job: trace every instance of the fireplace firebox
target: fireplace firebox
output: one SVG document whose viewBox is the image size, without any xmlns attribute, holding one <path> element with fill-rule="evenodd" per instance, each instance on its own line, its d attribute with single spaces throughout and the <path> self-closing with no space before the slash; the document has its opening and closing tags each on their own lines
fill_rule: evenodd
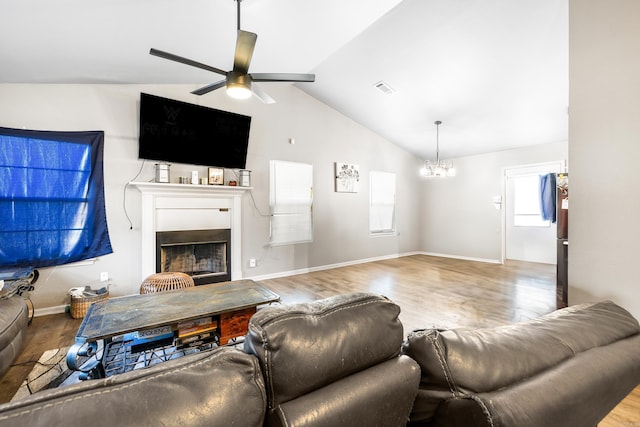
<svg viewBox="0 0 640 427">
<path fill-rule="evenodd" d="M 230 243 L 231 229 L 215 229 L 213 230 L 193 230 L 156 232 L 156 272 L 164 272 L 168 271 L 181 272 L 188 274 L 193 278 L 195 285 L 200 285 L 231 280 L 231 247 Z"/>
</svg>

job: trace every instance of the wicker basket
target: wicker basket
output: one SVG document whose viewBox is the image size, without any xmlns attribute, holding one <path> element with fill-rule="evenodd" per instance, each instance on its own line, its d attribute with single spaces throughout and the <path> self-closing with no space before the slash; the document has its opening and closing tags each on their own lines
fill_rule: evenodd
<svg viewBox="0 0 640 427">
<path fill-rule="evenodd" d="M 109 293 L 108 291 L 105 293 L 93 296 L 85 296 L 79 297 L 71 295 L 70 309 L 70 313 L 72 318 L 77 319 L 83 318 L 86 314 L 89 307 L 92 303 L 108 299 L 109 297 Z"/>
<path fill-rule="evenodd" d="M 186 288 L 195 286 L 193 278 L 186 273 L 178 272 L 163 272 L 161 273 L 153 274 L 145 279 L 140 286 L 140 294 L 153 293 Z"/>
</svg>

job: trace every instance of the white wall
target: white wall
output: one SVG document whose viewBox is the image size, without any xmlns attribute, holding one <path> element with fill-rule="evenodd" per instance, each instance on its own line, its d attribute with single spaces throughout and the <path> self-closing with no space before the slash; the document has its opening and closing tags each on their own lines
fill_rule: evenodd
<svg viewBox="0 0 640 427">
<path fill-rule="evenodd" d="M 143 163 L 137 157 L 139 95 L 140 91 L 253 116 L 247 165 L 252 172 L 253 197 L 257 210 L 248 194 L 243 197 L 243 277 L 267 276 L 366 259 L 386 257 L 419 250 L 420 236 L 413 231 L 419 228 L 420 183 L 417 176 L 420 160 L 290 85 L 270 84 L 264 88 L 277 100 L 276 104 L 266 105 L 255 99 L 240 102 L 232 100 L 220 91 L 201 97 L 188 94 L 195 88 L 187 85 L 0 85 L 0 126 L 17 128 L 59 130 L 105 130 L 105 186 L 107 218 L 114 253 L 100 258 L 92 265 L 42 269 L 32 301 L 41 314 L 46 308 L 66 305 L 68 288 L 90 284 L 97 287 L 100 272 L 108 271 L 112 278 L 111 292 L 115 296 L 138 293 L 140 282 L 140 196 L 136 189 L 125 190 L 125 184 L 137 175 Z M 315 238 L 313 243 L 269 248 L 269 242 L 268 200 L 268 166 L 271 159 L 305 162 L 314 165 L 314 208 Z M 370 238 L 368 234 L 368 176 L 371 169 L 398 173 L 398 236 Z M 359 163 L 362 180 L 360 193 L 334 193 L 333 166 L 334 161 Z M 207 168 L 173 164 L 171 171 L 173 181 L 195 169 L 204 175 Z M 137 180 L 148 181 L 154 177 L 153 162 L 147 162 Z M 248 258 L 257 258 L 259 267 L 248 269 Z M 295 145 L 288 144 L 289 138 L 295 138 Z M 127 214 L 134 225 L 131 230 Z"/>
<path fill-rule="evenodd" d="M 435 254 L 494 262 L 502 262 L 502 210 L 496 210 L 493 204 L 493 197 L 503 195 L 503 173 L 505 167 L 534 164 L 567 159 L 568 146 L 566 142 L 559 142 L 454 159 L 457 175 L 443 180 L 425 179 L 423 183 L 422 228 L 422 247 L 424 251 Z"/>
<path fill-rule="evenodd" d="M 569 262 L 569 304 L 609 298 L 631 311 L 636 318 L 640 318 L 640 282 L 637 268 L 640 251 L 640 193 L 638 188 L 640 164 L 640 58 L 640 2 L 636 0 L 599 0 L 583 1 L 569 0 L 570 34 L 570 94 L 569 153 L 571 161 L 570 179 Z"/>
</svg>

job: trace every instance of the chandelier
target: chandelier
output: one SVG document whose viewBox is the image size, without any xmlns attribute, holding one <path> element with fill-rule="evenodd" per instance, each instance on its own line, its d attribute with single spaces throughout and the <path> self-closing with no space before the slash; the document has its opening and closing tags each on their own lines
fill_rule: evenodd
<svg viewBox="0 0 640 427">
<path fill-rule="evenodd" d="M 442 122 L 438 120 L 434 122 L 436 126 L 436 162 L 434 163 L 428 160 L 425 160 L 424 165 L 420 170 L 420 175 L 424 177 L 450 177 L 455 176 L 456 172 L 455 168 L 453 166 L 453 161 L 449 162 L 441 161 L 439 157 L 439 126 Z"/>
</svg>

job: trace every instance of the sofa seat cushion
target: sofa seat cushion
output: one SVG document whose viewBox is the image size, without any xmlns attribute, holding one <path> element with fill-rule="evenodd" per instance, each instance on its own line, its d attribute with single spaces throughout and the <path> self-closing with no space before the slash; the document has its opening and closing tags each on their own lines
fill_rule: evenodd
<svg viewBox="0 0 640 427">
<path fill-rule="evenodd" d="M 429 420 L 442 402 L 448 399 L 495 391 L 532 377 L 556 366 L 591 348 L 606 346 L 639 334 L 640 328 L 637 321 L 625 310 L 610 301 L 577 305 L 560 310 L 530 321 L 488 329 L 423 330 L 411 332 L 403 346 L 403 352 L 413 358 L 419 363 L 422 373 L 421 385 L 413 409 L 412 420 Z"/>
<path fill-rule="evenodd" d="M 263 380 L 256 358 L 232 348 L 220 348 L 215 350 L 198 353 L 155 365 L 149 368 L 132 371 L 103 379 L 89 380 L 70 386 L 38 392 L 26 398 L 0 406 L 0 425 L 49 426 L 160 426 L 231 426 L 262 427 L 266 408 L 266 397 Z"/>
<path fill-rule="evenodd" d="M 28 323 L 28 310 L 23 298 L 17 294 L 9 298 L 0 299 L 0 377 L 4 374 L 23 349 L 26 330 Z"/>
</svg>

